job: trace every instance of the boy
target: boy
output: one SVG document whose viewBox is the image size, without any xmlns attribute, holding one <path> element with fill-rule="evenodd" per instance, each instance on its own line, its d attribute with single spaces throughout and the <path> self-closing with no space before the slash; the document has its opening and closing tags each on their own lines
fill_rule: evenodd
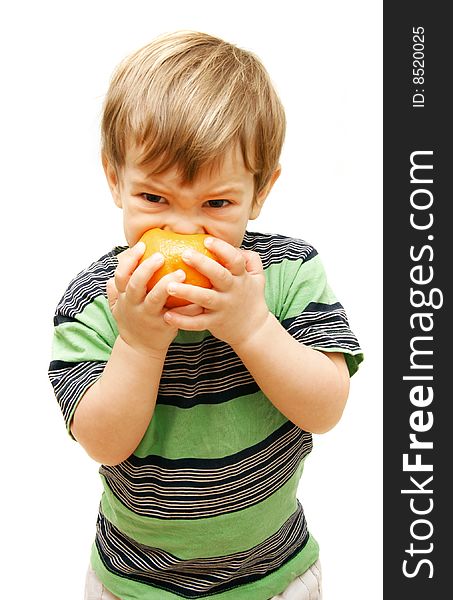
<svg viewBox="0 0 453 600">
<path fill-rule="evenodd" d="M 312 433 L 323 433 L 337 424 L 347 399 L 350 376 L 363 358 L 343 309 L 329 288 L 316 250 L 302 240 L 245 231 L 249 219 L 255 219 L 280 172 L 279 160 L 285 132 L 284 110 L 260 61 L 252 54 L 212 36 L 194 32 L 179 32 L 158 38 L 119 64 L 105 99 L 102 126 L 102 161 L 113 199 L 122 210 L 127 247 L 117 247 L 75 277 L 56 309 L 53 359 L 49 373 L 70 433 L 98 463 L 104 488 L 86 588 L 86 599 L 109 598 L 152 600 L 213 597 L 219 600 L 287 598 L 321 598 L 317 542 L 308 532 L 304 514 L 296 494 L 305 458 L 312 448 Z M 140 236 L 153 226 L 183 234 L 207 233 L 206 247 L 219 258 L 220 264 L 192 250 L 183 259 L 212 281 L 212 290 L 186 285 L 182 270 L 163 277 L 148 294 L 145 285 L 164 259 L 157 253 L 139 265 L 144 249 Z M 170 310 L 164 307 L 170 294 L 189 301 L 189 306 Z"/>
</svg>

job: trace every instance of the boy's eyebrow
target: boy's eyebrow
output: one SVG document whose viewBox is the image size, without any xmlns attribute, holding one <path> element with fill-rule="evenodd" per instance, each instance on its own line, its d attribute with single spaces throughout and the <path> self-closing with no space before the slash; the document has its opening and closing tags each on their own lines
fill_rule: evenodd
<svg viewBox="0 0 453 600">
<path fill-rule="evenodd" d="M 222 186 L 212 188 L 203 193 L 203 196 L 219 196 L 224 194 L 237 193 L 242 193 L 244 189 L 243 185 L 239 184 L 235 185 L 234 184 L 230 185 L 227 184 Z M 156 191 L 162 191 L 166 190 L 166 186 L 160 182 L 156 181 L 151 178 L 144 177 L 143 179 L 141 178 L 135 179 L 131 182 L 133 186 L 155 186 Z"/>
<path fill-rule="evenodd" d="M 211 189 L 207 194 L 204 195 L 211 195 L 209 196 L 215 195 L 219 196 L 218 195 L 234 193 L 243 192 L 244 189 L 242 185 L 238 185 L 236 186 L 233 185 L 229 186 L 224 186 L 216 188 Z"/>
</svg>

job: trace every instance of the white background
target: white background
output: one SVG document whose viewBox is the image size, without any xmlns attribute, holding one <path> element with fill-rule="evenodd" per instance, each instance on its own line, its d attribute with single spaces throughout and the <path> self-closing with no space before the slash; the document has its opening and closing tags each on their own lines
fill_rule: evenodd
<svg viewBox="0 0 453 600">
<path fill-rule="evenodd" d="M 282 161 L 283 171 L 259 218 L 249 229 L 301 237 L 314 244 L 322 256 L 334 291 L 345 307 L 367 358 L 352 381 L 350 398 L 342 420 L 330 433 L 315 437 L 315 449 L 307 461 L 299 492 L 311 529 L 321 546 L 325 600 L 375 600 L 381 597 L 381 482 L 382 424 L 381 369 L 382 335 L 381 310 L 382 242 L 381 2 L 364 0 L 278 2 L 132 1 L 18 2 L 1 5 L 0 30 L 2 85 L 1 182 L 2 272 L 2 450 L 2 597 L 10 599 L 81 600 L 100 493 L 97 467 L 67 435 L 47 377 L 54 309 L 69 280 L 82 268 L 123 240 L 121 213 L 112 203 L 100 164 L 98 130 L 102 101 L 111 73 L 120 59 L 165 31 L 195 29 L 212 33 L 255 52 L 264 62 L 287 109 L 288 131 Z"/>
</svg>

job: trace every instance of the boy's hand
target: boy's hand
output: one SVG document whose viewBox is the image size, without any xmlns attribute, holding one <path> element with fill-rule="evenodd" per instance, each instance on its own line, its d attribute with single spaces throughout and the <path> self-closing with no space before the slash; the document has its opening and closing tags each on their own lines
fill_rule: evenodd
<svg viewBox="0 0 453 600">
<path fill-rule="evenodd" d="M 233 346 L 244 341 L 254 334 L 265 322 L 269 314 L 264 295 L 265 279 L 261 259 L 257 253 L 236 248 L 221 239 L 207 238 L 205 246 L 220 259 L 221 264 L 195 251 L 186 251 L 183 255 L 184 261 L 209 279 L 214 287 L 207 289 L 182 283 L 175 280 L 167 283 L 167 292 L 171 295 L 185 299 L 204 308 L 203 313 L 195 316 L 178 314 L 173 310 L 166 312 L 164 318 L 167 323 L 179 329 L 200 331 L 207 329 L 216 337 Z"/>
<path fill-rule="evenodd" d="M 162 266 L 164 259 L 160 253 L 155 253 L 138 266 L 139 259 L 144 255 L 145 245 L 142 241 L 122 253 L 118 256 L 118 265 L 113 278 L 107 282 L 107 293 L 110 309 L 117 323 L 119 334 L 124 341 L 140 353 L 152 354 L 159 353 L 166 350 L 176 335 L 178 328 L 176 324 L 167 322 L 162 318 L 166 310 L 164 306 L 168 297 L 167 288 L 170 282 L 182 282 L 185 277 L 184 271 L 180 270 L 165 276 L 155 285 L 151 291 L 147 292 L 147 283 L 154 273 Z M 201 312 L 200 307 L 187 306 L 185 311 L 179 308 L 178 312 L 193 314 Z"/>
</svg>

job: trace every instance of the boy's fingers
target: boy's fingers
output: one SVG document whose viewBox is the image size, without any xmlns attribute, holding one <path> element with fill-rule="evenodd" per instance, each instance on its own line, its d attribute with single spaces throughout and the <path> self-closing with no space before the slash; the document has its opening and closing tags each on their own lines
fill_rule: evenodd
<svg viewBox="0 0 453 600">
<path fill-rule="evenodd" d="M 205 246 L 214 254 L 215 254 L 220 261 L 231 274 L 236 275 L 242 275 L 245 271 L 245 259 L 240 249 L 236 248 L 222 239 L 208 237 L 205 241 Z"/>
<path fill-rule="evenodd" d="M 133 303 L 139 303 L 143 301 L 147 293 L 147 286 L 149 281 L 154 274 L 162 265 L 164 261 L 163 255 L 159 253 L 155 253 L 136 267 L 129 279 L 129 281 L 126 287 L 126 297 Z"/>
<path fill-rule="evenodd" d="M 186 276 L 185 272 L 181 269 L 163 276 L 147 294 L 144 303 L 149 306 L 159 306 L 161 309 L 165 304 L 169 295 L 167 289 L 170 282 L 183 282 Z"/>
<path fill-rule="evenodd" d="M 205 312 L 196 316 L 189 316 L 178 313 L 172 309 L 164 313 L 164 320 L 171 326 L 188 331 L 202 331 L 209 328 L 209 321 L 208 316 Z"/>
<path fill-rule="evenodd" d="M 107 281 L 106 288 L 107 295 L 109 306 L 111 310 L 115 304 L 118 298 L 119 294 L 115 284 L 114 278 L 112 278 Z"/>
<path fill-rule="evenodd" d="M 172 282 L 167 287 L 168 294 L 175 297 L 184 299 L 193 304 L 198 305 L 208 310 L 213 309 L 217 298 L 218 298 L 218 293 L 212 289 L 186 284 L 180 285 L 177 283 Z"/>
<path fill-rule="evenodd" d="M 143 255 L 146 247 L 143 242 L 138 242 L 136 245 L 118 255 L 118 265 L 115 271 L 114 279 L 117 290 L 121 293 L 124 293 L 130 278 L 136 267 L 140 259 Z"/>
<path fill-rule="evenodd" d="M 247 272 L 252 274 L 263 273 L 264 269 L 263 270 L 263 265 L 260 257 L 258 253 L 253 251 L 240 249 L 240 250 L 245 260 L 245 267 Z"/>
<path fill-rule="evenodd" d="M 171 309 L 173 314 L 174 313 L 179 314 L 187 316 L 197 316 L 201 314 L 203 314 L 204 310 L 202 306 L 192 303 L 191 304 L 179 307 L 173 308 Z"/>
<path fill-rule="evenodd" d="M 209 279 L 214 288 L 221 291 L 227 290 L 230 286 L 232 282 L 232 273 L 218 262 L 199 252 L 190 250 L 183 253 L 183 259 L 186 264 L 196 269 L 200 273 Z"/>
</svg>

